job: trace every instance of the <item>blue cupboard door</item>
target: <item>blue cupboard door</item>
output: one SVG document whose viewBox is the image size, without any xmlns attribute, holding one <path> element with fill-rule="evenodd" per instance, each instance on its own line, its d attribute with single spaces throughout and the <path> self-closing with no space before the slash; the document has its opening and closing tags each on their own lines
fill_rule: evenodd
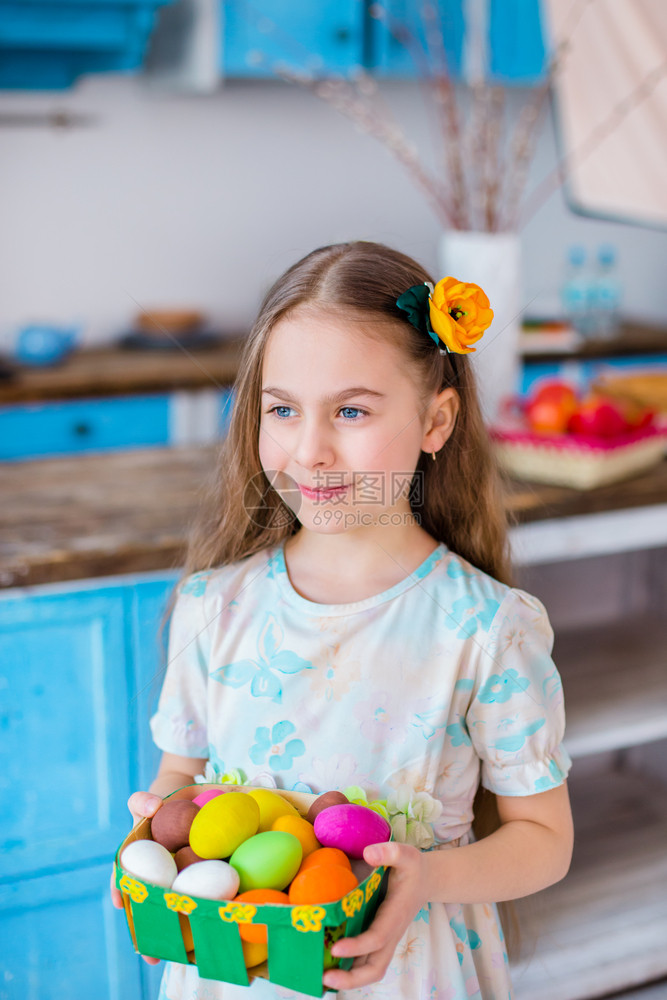
<svg viewBox="0 0 667 1000">
<path fill-rule="evenodd" d="M 26 880 L 0 884 L 0 1000 L 139 1000 L 142 994 L 142 960 L 135 954 L 123 913 L 113 908 L 109 896 L 110 862 Z"/>
<path fill-rule="evenodd" d="M 442 0 L 437 4 L 432 4 L 437 10 L 436 26 L 440 41 L 429 41 L 429 23 L 424 13 L 425 5 L 419 0 L 387 0 L 379 5 L 385 10 L 385 17 L 372 17 L 370 24 L 370 62 L 376 73 L 381 76 L 413 78 L 444 71 L 453 79 L 460 77 L 462 69 L 462 58 L 465 29 L 463 6 L 464 0 Z"/>
<path fill-rule="evenodd" d="M 363 62 L 365 9 L 363 0 L 291 0 L 290 4 L 282 0 L 224 0 L 222 8 L 222 41 L 223 75 L 233 77 L 274 77 L 276 64 L 283 63 L 292 68 L 317 74 L 344 73 Z"/>
<path fill-rule="evenodd" d="M 548 61 L 541 17 L 540 0 L 489 0 L 489 77 L 492 82 L 522 85 L 534 85 L 544 79 L 548 68 Z"/>
<path fill-rule="evenodd" d="M 112 449 L 166 445 L 169 439 L 170 399 L 168 395 L 148 395 L 49 402 L 37 404 L 12 405 L 0 407 L 0 459 L 5 460 L 51 455 L 102 451 Z"/>
<path fill-rule="evenodd" d="M 121 587 L 31 594 L 30 590 L 0 600 L 0 785 L 2 876 L 7 877 L 111 858 L 130 824 L 126 804 L 130 789 L 128 702 L 128 662 L 125 638 L 125 602 Z"/>
<path fill-rule="evenodd" d="M 167 661 L 168 621 L 166 617 L 175 585 L 181 574 L 175 571 L 150 580 L 138 582 L 130 590 L 131 609 L 132 657 L 134 666 L 131 688 L 128 694 L 128 716 L 132 737 L 132 775 L 133 789 L 147 789 L 155 776 L 161 753 L 152 740 L 149 724 L 150 718 L 156 709 Z"/>
</svg>

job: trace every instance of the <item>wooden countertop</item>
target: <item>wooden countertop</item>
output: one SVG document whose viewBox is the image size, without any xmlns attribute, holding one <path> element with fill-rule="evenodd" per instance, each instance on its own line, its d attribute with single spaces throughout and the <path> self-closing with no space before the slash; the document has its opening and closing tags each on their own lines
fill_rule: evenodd
<svg viewBox="0 0 667 1000">
<path fill-rule="evenodd" d="M 185 348 L 141 350 L 112 347 L 75 350 L 62 364 L 51 367 L 15 366 L 12 377 L 0 382 L 0 405 L 14 403 L 74 398 L 227 386 L 234 382 L 244 337 L 221 340 L 218 347 L 189 351 Z"/>
<path fill-rule="evenodd" d="M 4 588 L 179 567 L 183 559 L 185 536 L 197 506 L 199 490 L 216 462 L 214 446 L 171 449 L 147 449 L 3 464 L 0 479 L 0 586 Z M 667 499 L 667 460 L 650 472 L 625 482 L 585 492 L 511 481 L 507 486 L 507 508 L 518 523 L 664 503 Z"/>
</svg>

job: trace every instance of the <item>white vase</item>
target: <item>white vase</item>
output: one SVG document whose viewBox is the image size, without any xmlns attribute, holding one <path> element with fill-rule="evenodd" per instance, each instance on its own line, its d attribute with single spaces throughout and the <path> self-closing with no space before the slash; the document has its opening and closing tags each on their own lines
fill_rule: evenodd
<svg viewBox="0 0 667 1000">
<path fill-rule="evenodd" d="M 519 337 L 522 319 L 522 303 L 520 281 L 520 239 L 517 234 L 451 230 L 442 234 L 438 249 L 439 279 L 448 276 L 478 284 L 488 296 L 494 315 L 492 324 L 475 347 L 475 353 L 469 356 L 476 374 L 483 414 L 487 423 L 494 423 L 498 418 L 503 398 L 515 394 L 518 386 L 519 366 Z"/>
</svg>

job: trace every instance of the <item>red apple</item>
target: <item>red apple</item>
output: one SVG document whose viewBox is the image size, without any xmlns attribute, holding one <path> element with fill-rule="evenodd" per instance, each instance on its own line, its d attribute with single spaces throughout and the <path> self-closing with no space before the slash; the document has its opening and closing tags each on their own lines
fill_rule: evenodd
<svg viewBox="0 0 667 1000">
<path fill-rule="evenodd" d="M 596 396 L 590 396 L 580 405 L 570 418 L 568 428 L 571 433 L 590 435 L 605 438 L 613 438 L 628 432 L 632 428 L 626 420 L 620 407 L 611 400 Z"/>
<path fill-rule="evenodd" d="M 564 433 L 567 429 L 569 420 L 578 407 L 577 397 L 572 387 L 565 382 L 553 381 L 542 384 L 525 406 L 525 414 L 532 431 L 539 433 Z"/>
</svg>

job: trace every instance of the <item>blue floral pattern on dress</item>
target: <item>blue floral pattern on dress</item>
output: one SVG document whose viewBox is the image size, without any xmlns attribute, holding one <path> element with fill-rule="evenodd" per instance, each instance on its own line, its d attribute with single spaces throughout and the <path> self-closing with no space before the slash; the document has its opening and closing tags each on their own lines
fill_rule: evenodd
<svg viewBox="0 0 667 1000">
<path fill-rule="evenodd" d="M 282 700 L 282 684 L 272 671 L 277 671 L 283 674 L 296 674 L 303 670 L 311 670 L 314 666 L 312 662 L 304 659 L 291 650 L 279 648 L 283 641 L 283 632 L 273 613 L 265 615 L 264 625 L 258 633 L 257 643 L 258 659 L 244 659 L 230 663 L 213 671 L 211 677 L 222 684 L 238 688 L 249 683 L 252 696 L 256 698 L 269 698 L 279 704 Z"/>
<path fill-rule="evenodd" d="M 249 758 L 257 765 L 263 764 L 268 761 L 269 767 L 275 772 L 288 770 L 292 767 L 294 757 L 303 756 L 305 752 L 305 747 L 302 739 L 286 739 L 297 731 L 295 725 L 286 719 L 274 725 L 270 731 L 267 726 L 258 727 L 255 732 L 255 742 L 249 751 Z"/>
<path fill-rule="evenodd" d="M 448 628 L 456 631 L 457 637 L 462 639 L 473 636 L 479 631 L 488 632 L 490 626 L 499 607 L 499 601 L 488 598 L 484 599 L 480 608 L 470 601 L 469 596 L 464 596 L 455 601 L 451 607 L 451 612 L 445 616 L 444 623 Z"/>
</svg>

